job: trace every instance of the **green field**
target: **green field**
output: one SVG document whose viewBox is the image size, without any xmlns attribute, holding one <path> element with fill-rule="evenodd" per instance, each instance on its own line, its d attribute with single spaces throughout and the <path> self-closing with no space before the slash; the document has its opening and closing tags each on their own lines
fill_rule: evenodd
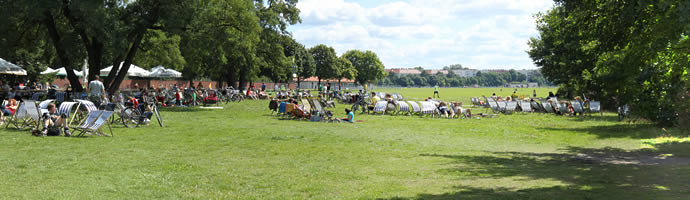
<svg viewBox="0 0 690 200">
<path fill-rule="evenodd" d="M 569 117 L 541 114 L 517 114 L 481 119 L 433 119 L 429 117 L 356 115 L 357 123 L 319 123 L 277 119 L 267 110 L 268 101 L 247 101 L 225 105 L 223 110 L 183 109 L 169 109 L 162 112 L 168 126 L 163 128 L 154 125 L 132 129 L 114 125 L 115 137 L 32 137 L 29 132 L 0 128 L 0 198 L 5 199 L 687 199 L 690 195 L 690 144 L 688 133 L 675 129 L 662 130 L 650 124 L 619 122 L 614 114 L 589 117 Z M 471 96 L 490 95 L 494 92 L 507 97 L 513 89 L 451 89 L 441 88 L 442 99 L 468 101 Z M 431 96 L 433 89 L 395 89 L 412 100 Z M 343 118 L 343 104 L 333 110 Z M 538 96 L 545 96 L 550 89 L 539 89 Z M 531 90 L 525 89 L 520 92 L 531 96 Z M 475 108 L 476 112 L 485 112 L 484 108 Z"/>
</svg>

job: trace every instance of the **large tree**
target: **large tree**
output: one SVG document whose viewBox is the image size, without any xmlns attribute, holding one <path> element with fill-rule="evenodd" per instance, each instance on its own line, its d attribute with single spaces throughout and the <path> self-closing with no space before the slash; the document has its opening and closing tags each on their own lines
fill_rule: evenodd
<svg viewBox="0 0 690 200">
<path fill-rule="evenodd" d="M 560 92 L 569 96 L 583 95 L 600 100 L 610 107 L 626 104 L 632 105 L 636 114 L 661 123 L 667 124 L 676 120 L 676 98 L 685 85 L 683 81 L 687 71 L 690 42 L 687 37 L 690 33 L 690 2 L 679 0 L 658 1 L 650 0 L 626 0 L 622 1 L 612 0 L 557 0 L 554 8 L 545 13 L 537 14 L 537 28 L 540 34 L 529 41 L 530 49 L 528 53 L 547 79 L 561 86 Z"/>
<path fill-rule="evenodd" d="M 338 88 L 341 89 L 341 83 L 342 79 L 347 79 L 354 80 L 358 73 L 350 61 L 343 57 L 339 57 L 336 61 L 336 65 L 338 69 Z"/>
<path fill-rule="evenodd" d="M 383 63 L 379 59 L 375 52 L 367 51 L 363 52 L 359 50 L 350 50 L 343 55 L 343 57 L 350 61 L 357 71 L 358 73 L 356 77 L 356 82 L 363 85 L 365 84 L 374 82 L 381 79 L 385 78 L 386 74 Z"/>
<path fill-rule="evenodd" d="M 337 64 L 336 66 L 336 61 L 338 58 L 335 51 L 332 47 L 327 46 L 323 44 L 318 45 L 313 47 L 309 49 L 309 53 L 310 52 L 315 62 L 316 69 L 315 74 L 318 78 L 319 85 L 322 79 L 334 79 L 338 78 L 339 74 Z"/>
</svg>

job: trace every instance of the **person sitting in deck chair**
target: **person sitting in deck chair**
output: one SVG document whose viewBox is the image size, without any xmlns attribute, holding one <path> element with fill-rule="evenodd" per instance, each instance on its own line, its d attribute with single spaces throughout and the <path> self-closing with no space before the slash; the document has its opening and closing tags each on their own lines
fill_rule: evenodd
<svg viewBox="0 0 690 200">
<path fill-rule="evenodd" d="M 309 118 L 311 117 L 310 113 L 306 113 L 303 108 L 303 106 L 300 106 L 297 101 L 293 99 L 290 105 L 294 106 L 293 107 L 293 112 L 292 114 L 297 118 Z"/>
<path fill-rule="evenodd" d="M 344 118 L 340 120 L 347 122 L 352 123 L 354 122 L 354 114 L 350 109 L 346 108 L 345 107 L 345 111 L 347 115 L 347 118 Z"/>
<path fill-rule="evenodd" d="M 369 103 L 368 107 L 369 111 L 373 111 L 375 107 L 376 103 L 377 102 L 381 100 L 380 97 L 377 96 L 375 92 L 372 92 L 370 97 L 369 99 Z"/>
<path fill-rule="evenodd" d="M 438 106 L 439 114 L 442 115 L 446 118 L 448 118 L 448 116 L 450 113 L 450 109 L 449 109 L 447 104 L 445 103 L 447 102 L 440 102 Z"/>
<path fill-rule="evenodd" d="M 60 136 L 60 128 L 64 128 L 64 135 L 67 137 L 71 136 L 69 129 L 67 125 L 67 118 L 64 114 L 60 116 L 57 111 L 56 105 L 51 103 L 47 107 L 48 113 L 43 113 L 43 129 L 41 132 L 41 136 Z M 37 136 L 38 132 L 34 132 L 35 136 Z"/>
</svg>

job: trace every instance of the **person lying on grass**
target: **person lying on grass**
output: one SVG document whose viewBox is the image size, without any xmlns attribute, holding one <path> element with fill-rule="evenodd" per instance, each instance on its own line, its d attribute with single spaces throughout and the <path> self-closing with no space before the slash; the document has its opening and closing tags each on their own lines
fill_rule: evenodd
<svg viewBox="0 0 690 200">
<path fill-rule="evenodd" d="M 354 114 L 350 109 L 346 108 L 345 107 L 345 111 L 347 115 L 347 118 L 340 119 L 347 122 L 352 123 L 354 122 Z"/>
<path fill-rule="evenodd" d="M 48 112 L 43 114 L 43 129 L 41 132 L 41 136 L 56 136 L 60 135 L 60 130 L 61 126 L 64 130 L 64 135 L 67 137 L 71 136 L 69 132 L 69 129 L 66 122 L 66 115 L 59 115 L 57 112 L 56 105 L 51 103 L 47 106 Z M 39 134 L 33 133 L 37 136 Z"/>
</svg>

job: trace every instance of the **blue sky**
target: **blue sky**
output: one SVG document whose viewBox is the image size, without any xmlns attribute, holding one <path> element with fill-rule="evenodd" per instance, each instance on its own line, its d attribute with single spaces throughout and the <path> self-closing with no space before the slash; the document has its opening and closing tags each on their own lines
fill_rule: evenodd
<svg viewBox="0 0 690 200">
<path fill-rule="evenodd" d="M 296 40 L 308 47 L 324 44 L 334 47 L 339 55 L 350 49 L 371 50 L 377 53 L 386 67 L 391 68 L 422 66 L 426 68 L 439 68 L 452 64 L 461 64 L 467 67 L 478 69 L 510 68 L 519 69 L 532 69 L 536 68 L 525 52 L 528 48 L 527 41 L 530 37 L 537 35 L 533 14 L 553 7 L 553 0 L 377 0 L 303 0 L 298 3 L 301 13 L 302 23 L 289 28 Z"/>
</svg>

